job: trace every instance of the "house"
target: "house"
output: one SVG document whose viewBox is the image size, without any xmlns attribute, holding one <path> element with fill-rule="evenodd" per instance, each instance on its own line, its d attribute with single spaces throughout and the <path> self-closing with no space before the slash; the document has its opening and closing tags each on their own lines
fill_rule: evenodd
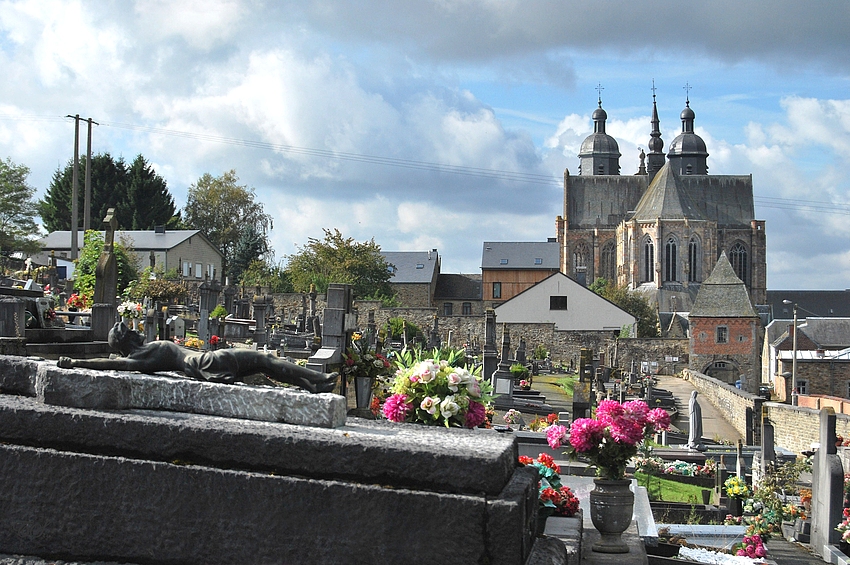
<svg viewBox="0 0 850 565">
<path fill-rule="evenodd" d="M 560 246 L 555 238 L 551 238 L 546 242 L 484 242 L 483 247 L 481 267 L 482 271 L 482 295 L 484 308 L 494 307 L 514 297 L 555 273 L 559 272 L 559 260 Z"/>
<path fill-rule="evenodd" d="M 166 230 L 160 226 L 154 230 L 142 231 L 132 230 L 115 232 L 115 240 L 124 244 L 134 253 L 140 267 L 153 266 L 162 267 L 163 271 L 176 270 L 184 279 L 200 281 L 206 278 L 213 279 L 221 275 L 223 253 L 199 230 Z M 43 259 L 45 264 L 52 251 L 58 259 L 70 260 L 71 248 L 71 231 L 54 231 L 39 240 L 45 255 L 36 259 L 38 263 Z M 83 242 L 83 232 L 79 231 L 78 241 Z"/>
<path fill-rule="evenodd" d="M 392 275 L 389 281 L 393 291 L 402 305 L 406 307 L 433 307 L 438 277 L 440 273 L 440 257 L 435 248 L 429 251 L 415 251 L 381 252 L 390 267 Z"/>
<path fill-rule="evenodd" d="M 796 383 L 798 395 L 820 395 L 840 397 L 850 399 L 850 348 L 834 351 L 820 349 L 814 350 L 801 350 L 798 334 L 798 344 L 796 370 Z M 780 350 L 777 355 L 778 363 L 774 389 L 779 401 L 786 402 L 792 397 L 793 380 L 793 350 Z"/>
<path fill-rule="evenodd" d="M 603 332 L 610 336 L 620 333 L 624 326 L 630 326 L 630 334 L 634 336 L 636 321 L 635 317 L 562 273 L 556 272 L 494 308 L 498 323 L 521 324 L 552 324 L 556 332 L 582 331 Z"/>
<path fill-rule="evenodd" d="M 798 304 L 798 319 L 804 319 L 808 315 L 821 318 L 834 317 L 850 317 L 850 289 L 845 290 L 767 290 L 767 303 L 770 307 L 772 315 L 771 319 L 776 318 L 792 319 L 793 315 L 793 305 Z"/>
<path fill-rule="evenodd" d="M 689 368 L 731 384 L 741 379 L 741 387 L 748 392 L 757 393 L 760 379 L 761 320 L 752 302 L 746 286 L 736 274 L 724 251 L 720 256 L 711 274 L 702 284 L 688 316 L 690 331 L 689 347 L 690 351 Z"/>
<path fill-rule="evenodd" d="M 441 317 L 462 316 L 484 316 L 482 297 L 482 274 L 439 274 L 434 297 L 434 301 Z"/>
</svg>

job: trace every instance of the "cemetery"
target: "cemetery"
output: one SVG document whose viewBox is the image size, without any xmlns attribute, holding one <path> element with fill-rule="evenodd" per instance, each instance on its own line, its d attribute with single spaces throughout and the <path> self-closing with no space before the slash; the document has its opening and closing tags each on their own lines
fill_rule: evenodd
<svg viewBox="0 0 850 565">
<path fill-rule="evenodd" d="M 108 230 L 98 267 L 94 302 L 89 305 L 53 277 L 44 287 L 34 280 L 6 279 L 0 286 L 0 468 L 11 487 L 0 494 L 0 553 L 44 563 L 59 559 L 83 563 L 554 563 L 661 563 L 680 562 L 770 562 L 778 539 L 807 544 L 819 561 L 846 562 L 840 541 L 846 526 L 844 470 L 838 438 L 850 424 L 829 410 L 781 406 L 695 372 L 684 372 L 689 393 L 664 389 L 658 376 L 605 366 L 597 352 L 585 347 L 577 360 L 531 359 L 528 343 L 486 310 L 480 347 L 445 347 L 436 317 L 428 336 L 397 336 L 370 311 L 360 320 L 349 285 L 331 284 L 321 303 L 315 289 L 301 295 L 300 304 L 281 313 L 268 295 L 251 295 L 210 278 L 198 285 L 196 302 L 121 301 L 117 295 L 111 243 L 115 227 L 107 215 Z M 722 412 L 738 444 L 710 437 L 703 428 L 703 410 Z M 805 418 L 816 420 L 816 430 L 798 452 L 776 444 Z M 557 374 L 571 380 L 571 396 L 541 385 Z"/>
</svg>

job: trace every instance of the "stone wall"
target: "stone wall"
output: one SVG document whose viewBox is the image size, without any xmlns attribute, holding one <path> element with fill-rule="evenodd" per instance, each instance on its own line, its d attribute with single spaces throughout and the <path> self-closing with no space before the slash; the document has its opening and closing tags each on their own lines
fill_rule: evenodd
<svg viewBox="0 0 850 565">
<path fill-rule="evenodd" d="M 739 389 L 719 380 L 689 369 L 684 369 L 685 378 L 689 379 L 700 394 L 717 408 L 750 445 L 760 445 L 761 434 L 760 421 L 761 409 L 764 399 Z"/>
<path fill-rule="evenodd" d="M 627 371 L 631 371 L 634 362 L 635 371 L 639 370 L 642 361 L 658 361 L 658 372 L 664 374 L 678 374 L 688 366 L 689 345 L 687 339 L 656 338 L 624 338 L 616 340 L 616 362 L 617 366 Z M 614 352 L 613 343 L 608 345 L 609 355 L 613 360 Z"/>
</svg>

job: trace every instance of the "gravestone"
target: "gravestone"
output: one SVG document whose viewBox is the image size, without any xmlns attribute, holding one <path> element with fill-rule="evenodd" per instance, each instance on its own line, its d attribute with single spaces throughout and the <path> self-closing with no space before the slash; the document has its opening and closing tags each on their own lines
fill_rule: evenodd
<svg viewBox="0 0 850 565">
<path fill-rule="evenodd" d="M 836 447 L 836 416 L 832 407 L 820 410 L 820 428 L 819 447 L 813 456 L 811 514 L 812 518 L 811 537 L 812 548 L 819 554 L 824 556 L 829 554 L 827 546 L 838 543 L 842 535 L 834 528 L 842 521 L 844 472 Z"/>
<path fill-rule="evenodd" d="M 516 352 L 516 362 L 520 364 L 525 365 L 527 360 L 526 347 L 526 343 L 524 338 L 521 335 L 519 345 Z"/>
<path fill-rule="evenodd" d="M 112 326 L 117 318 L 116 304 L 118 276 L 117 263 L 114 253 L 114 234 L 118 226 L 114 208 L 109 208 L 103 221 L 106 225 L 104 245 L 97 264 L 91 319 L 92 339 L 96 341 L 105 341 Z"/>
<path fill-rule="evenodd" d="M 485 339 L 483 349 L 483 374 L 487 379 L 492 377 L 497 368 L 498 360 L 496 345 L 496 317 L 494 309 L 488 308 L 485 313 Z"/>
<path fill-rule="evenodd" d="M 234 298 L 237 291 L 236 287 L 229 285 L 224 288 L 224 307 L 227 313 L 235 315 L 234 308 Z"/>
<path fill-rule="evenodd" d="M 209 349 L 209 340 L 211 335 L 209 319 L 210 312 L 214 309 L 218 302 L 219 294 L 221 290 L 221 283 L 217 280 L 205 280 L 199 287 L 200 302 L 199 307 L 200 313 L 197 330 L 198 336 L 203 342 L 203 349 Z"/>
<path fill-rule="evenodd" d="M 510 358 L 511 352 L 511 347 L 510 332 L 506 323 L 503 327 L 503 334 L 501 350 L 501 358 L 497 368 L 492 377 L 493 393 L 498 395 L 495 400 L 496 407 L 507 406 L 511 406 L 513 402 L 514 379 L 510 369 L 512 363 Z"/>
<path fill-rule="evenodd" d="M 23 338 L 25 334 L 25 324 L 26 314 L 25 301 L 19 298 L 2 296 L 0 299 L 0 337 L 13 337 Z"/>
<path fill-rule="evenodd" d="M 592 351 L 587 348 L 580 349 L 579 366 L 579 381 L 575 383 L 573 398 L 573 419 L 586 417 L 590 417 L 590 412 L 592 399 L 591 394 L 591 389 L 593 369 L 592 364 Z"/>
<path fill-rule="evenodd" d="M 429 335 L 428 347 L 432 349 L 440 347 L 440 341 L 438 325 L 438 318 L 435 314 L 433 320 L 433 325 Z"/>
<path fill-rule="evenodd" d="M 265 325 L 266 313 L 271 304 L 271 298 L 266 296 L 260 297 L 259 296 L 254 298 L 253 306 L 254 318 L 256 325 L 253 338 L 255 343 L 258 347 L 266 345 L 268 341 L 267 336 L 267 331 Z"/>
<path fill-rule="evenodd" d="M 321 372 L 327 372 L 328 367 L 342 362 L 342 353 L 348 344 L 350 335 L 354 328 L 354 321 L 351 312 L 353 300 L 351 285 L 332 283 L 328 285 L 327 296 L 327 305 L 324 311 L 324 323 L 321 329 L 321 347 L 308 359 L 307 367 Z M 341 394 L 345 397 L 346 385 L 344 377 L 340 381 Z"/>
</svg>

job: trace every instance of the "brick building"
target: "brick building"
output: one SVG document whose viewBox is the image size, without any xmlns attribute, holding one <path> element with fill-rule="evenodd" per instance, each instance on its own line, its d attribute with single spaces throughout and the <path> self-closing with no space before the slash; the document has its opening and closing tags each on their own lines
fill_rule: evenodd
<svg viewBox="0 0 850 565">
<path fill-rule="evenodd" d="M 690 369 L 700 372 L 730 384 L 740 379 L 743 390 L 757 394 L 760 378 L 761 321 L 744 284 L 736 275 L 725 253 L 721 252 L 720 257 L 710 276 L 703 282 L 689 314 L 690 332 Z"/>
</svg>

